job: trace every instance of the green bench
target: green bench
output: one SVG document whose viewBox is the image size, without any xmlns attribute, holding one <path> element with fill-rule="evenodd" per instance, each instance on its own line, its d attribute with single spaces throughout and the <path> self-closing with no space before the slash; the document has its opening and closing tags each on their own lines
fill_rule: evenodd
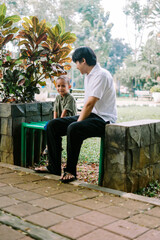
<svg viewBox="0 0 160 240">
<path fill-rule="evenodd" d="M 34 160 L 35 142 L 35 133 L 37 134 L 37 138 L 36 145 L 38 149 L 39 155 L 39 157 L 42 150 L 42 137 L 44 142 L 46 145 L 46 134 L 44 134 L 45 129 L 44 128 L 47 122 L 48 121 L 44 121 L 42 122 L 33 122 L 27 123 L 23 122 L 21 126 L 21 165 L 22 167 L 26 167 L 27 165 L 27 131 L 28 133 L 30 154 L 31 158 L 32 166 L 34 165 Z M 104 137 L 101 138 L 100 151 L 99 170 L 99 172 L 98 185 L 102 185 L 104 170 Z"/>
</svg>

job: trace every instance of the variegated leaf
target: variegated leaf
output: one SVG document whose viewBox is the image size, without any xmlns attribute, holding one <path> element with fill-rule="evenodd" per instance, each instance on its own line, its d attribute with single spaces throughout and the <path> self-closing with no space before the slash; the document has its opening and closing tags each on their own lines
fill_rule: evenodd
<svg viewBox="0 0 160 240">
<path fill-rule="evenodd" d="M 4 23 L 8 22 L 9 21 L 17 22 L 21 20 L 20 16 L 16 15 L 11 15 L 13 16 L 10 16 L 4 19 Z"/>
<path fill-rule="evenodd" d="M 37 31 L 37 27 L 39 22 L 38 18 L 34 16 L 32 19 L 33 27 L 35 34 Z"/>
<path fill-rule="evenodd" d="M 71 66 L 69 65 L 64 65 L 64 69 L 66 70 L 70 70 L 71 68 Z"/>
<path fill-rule="evenodd" d="M 0 5 L 0 15 L 4 15 L 5 17 L 7 8 L 5 4 L 5 3 L 4 3 Z"/>
<path fill-rule="evenodd" d="M 65 31 L 65 22 L 64 18 L 63 18 L 60 16 L 59 15 L 58 22 L 61 28 L 61 33 L 62 35 Z"/>
</svg>

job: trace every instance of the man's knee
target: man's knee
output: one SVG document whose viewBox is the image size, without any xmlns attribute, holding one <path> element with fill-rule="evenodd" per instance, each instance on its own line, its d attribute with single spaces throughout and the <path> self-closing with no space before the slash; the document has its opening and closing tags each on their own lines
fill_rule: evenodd
<svg viewBox="0 0 160 240">
<path fill-rule="evenodd" d="M 47 130 L 56 129 L 58 127 L 59 123 L 59 119 L 54 119 L 50 121 L 49 121 L 47 125 Z"/>
<path fill-rule="evenodd" d="M 75 135 L 79 134 L 79 123 L 77 122 L 73 122 L 75 123 L 72 123 L 68 126 L 67 131 L 67 135 Z"/>
</svg>

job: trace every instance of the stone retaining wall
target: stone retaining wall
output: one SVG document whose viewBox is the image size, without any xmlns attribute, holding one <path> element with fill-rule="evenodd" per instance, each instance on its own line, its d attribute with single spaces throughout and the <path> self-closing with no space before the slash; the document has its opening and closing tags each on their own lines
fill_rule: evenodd
<svg viewBox="0 0 160 240">
<path fill-rule="evenodd" d="M 18 104 L 4 103 L 0 103 L 0 162 L 8 163 L 18 165 L 20 165 L 21 161 L 21 123 L 23 122 L 38 121 L 45 121 L 49 120 L 53 118 L 53 102 L 33 102 L 35 103 Z"/>
<path fill-rule="evenodd" d="M 160 120 L 140 120 L 138 121 L 121 123 L 117 124 L 106 125 L 105 150 L 104 167 L 104 171 L 103 186 L 127 192 L 134 192 L 144 187 L 146 187 L 149 182 L 153 180 L 160 180 Z"/>
</svg>

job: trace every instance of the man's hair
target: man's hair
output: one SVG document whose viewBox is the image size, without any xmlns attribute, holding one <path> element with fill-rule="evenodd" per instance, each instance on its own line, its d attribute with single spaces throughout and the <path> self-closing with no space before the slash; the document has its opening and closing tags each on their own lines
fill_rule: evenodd
<svg viewBox="0 0 160 240">
<path fill-rule="evenodd" d="M 69 77 L 66 76 L 66 75 L 63 75 L 59 76 L 56 80 L 56 82 L 61 79 L 62 79 L 69 85 L 70 85 L 70 81 Z"/>
<path fill-rule="evenodd" d="M 80 63 L 83 61 L 83 57 L 85 59 L 87 64 L 90 66 L 95 66 L 97 62 L 97 58 L 94 52 L 91 48 L 83 46 L 78 48 L 77 48 L 72 55 L 72 58 L 73 62 L 77 63 L 75 62 L 79 61 Z"/>
</svg>

